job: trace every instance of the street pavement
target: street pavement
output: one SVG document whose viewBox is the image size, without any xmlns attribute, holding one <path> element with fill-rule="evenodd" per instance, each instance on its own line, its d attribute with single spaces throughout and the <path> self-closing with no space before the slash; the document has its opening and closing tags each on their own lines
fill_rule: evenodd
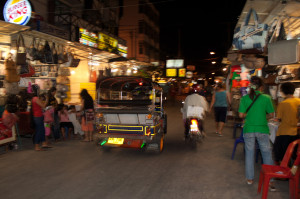
<svg viewBox="0 0 300 199">
<path fill-rule="evenodd" d="M 262 197 L 257 194 L 258 179 L 261 162 L 260 157 L 255 166 L 255 182 L 252 186 L 246 184 L 244 173 L 244 161 L 243 144 L 238 145 L 234 160 L 230 160 L 234 142 L 232 137 L 233 121 L 228 121 L 224 129 L 224 137 L 219 137 L 214 133 L 215 127 L 212 113 L 208 115 L 205 121 L 206 138 L 195 150 L 185 144 L 183 140 L 183 127 L 180 110 L 181 104 L 177 101 L 170 101 L 165 105 L 168 116 L 168 132 L 165 138 L 165 149 L 161 154 L 145 153 L 139 150 L 115 148 L 107 153 L 93 143 L 86 143 L 76 140 L 54 143 L 52 148 L 47 151 L 37 152 L 33 150 L 33 146 L 30 138 L 21 138 L 22 144 L 21 149 L 6 152 L 0 147 L 0 199 L 92 199 L 96 198 L 107 199 L 195 199 L 257 199 Z M 277 192 L 269 192 L 269 198 L 276 199 L 282 199 L 289 198 L 288 181 L 276 181 Z"/>
</svg>

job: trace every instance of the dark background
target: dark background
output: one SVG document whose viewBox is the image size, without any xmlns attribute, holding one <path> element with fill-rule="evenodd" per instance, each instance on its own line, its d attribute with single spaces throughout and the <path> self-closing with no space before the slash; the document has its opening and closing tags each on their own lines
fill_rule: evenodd
<svg viewBox="0 0 300 199">
<path fill-rule="evenodd" d="M 216 67 L 221 67 L 221 57 L 224 56 L 231 45 L 233 35 L 233 31 L 246 1 L 247 0 L 212 0 L 208 1 L 204 0 L 151 0 L 160 12 L 160 47 L 162 51 L 162 60 L 170 58 L 177 58 L 181 53 L 181 57 L 185 59 L 185 65 L 196 65 L 197 71 L 206 71 L 215 70 Z M 216 65 L 211 64 L 211 58 L 219 58 Z M 212 51 L 216 52 L 216 55 L 212 56 L 208 53 Z M 180 47 L 180 51 L 178 51 L 179 45 Z"/>
</svg>

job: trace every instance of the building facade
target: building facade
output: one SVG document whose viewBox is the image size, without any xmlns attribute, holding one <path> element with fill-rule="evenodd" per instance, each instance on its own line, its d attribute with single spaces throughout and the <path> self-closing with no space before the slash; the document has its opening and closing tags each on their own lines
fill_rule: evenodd
<svg viewBox="0 0 300 199">
<path fill-rule="evenodd" d="M 160 48 L 159 43 L 159 31 L 160 33 L 159 24 L 159 12 L 149 0 L 123 0 L 120 6 L 119 36 L 126 41 L 128 49 L 128 58 L 136 59 L 139 61 L 150 63 L 156 62 L 157 64 L 159 61 L 159 52 Z"/>
</svg>

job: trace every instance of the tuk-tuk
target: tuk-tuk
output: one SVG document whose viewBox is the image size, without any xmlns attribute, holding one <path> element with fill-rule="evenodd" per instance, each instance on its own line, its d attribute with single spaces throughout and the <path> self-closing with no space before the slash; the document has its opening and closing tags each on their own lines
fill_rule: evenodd
<svg viewBox="0 0 300 199">
<path fill-rule="evenodd" d="M 167 131 L 167 116 L 164 110 L 163 101 L 163 90 L 158 84 L 147 78 L 130 76 L 118 76 L 116 77 L 108 77 L 100 80 L 97 85 L 97 103 L 98 105 L 96 109 L 96 124 L 98 131 L 97 135 L 98 139 L 97 142 L 100 146 L 107 150 L 113 147 L 132 148 L 136 148 L 148 151 L 162 152 L 164 145 L 164 138 Z"/>
</svg>

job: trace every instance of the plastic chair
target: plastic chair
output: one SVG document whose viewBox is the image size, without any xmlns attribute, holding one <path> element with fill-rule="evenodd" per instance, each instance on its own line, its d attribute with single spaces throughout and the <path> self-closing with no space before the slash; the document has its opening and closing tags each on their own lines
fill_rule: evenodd
<svg viewBox="0 0 300 199">
<path fill-rule="evenodd" d="M 262 199 L 266 199 L 268 194 L 269 182 L 271 178 L 280 178 L 289 179 L 289 181 L 290 199 L 298 199 L 299 195 L 299 187 L 300 169 L 298 168 L 300 164 L 300 139 L 299 139 L 295 141 L 291 143 L 290 143 L 286 151 L 283 159 L 280 165 L 281 166 L 271 165 L 264 165 L 263 163 L 260 173 L 258 189 L 258 193 L 262 192 L 261 191 L 262 186 L 263 186 L 262 197 Z M 290 168 L 288 165 L 291 159 L 294 150 L 297 145 L 298 145 L 297 153 L 297 157 L 292 167 Z M 297 168 L 294 175 L 291 171 L 293 167 Z"/>
<path fill-rule="evenodd" d="M 236 138 L 236 134 L 237 128 L 241 128 L 242 130 L 242 125 L 244 124 L 240 123 L 235 123 L 234 125 L 233 134 L 233 138 Z"/>
<path fill-rule="evenodd" d="M 234 143 L 234 147 L 232 153 L 231 159 L 233 160 L 234 158 L 235 153 L 236 149 L 238 143 L 244 143 L 243 133 L 243 129 L 242 127 L 240 137 L 236 139 Z"/>
<path fill-rule="evenodd" d="M 242 128 L 241 131 L 240 137 L 235 140 L 234 147 L 232 153 L 231 159 L 233 160 L 234 158 L 235 153 L 236 149 L 238 143 L 245 143 L 243 136 L 243 128 L 241 127 Z M 259 154 L 260 151 L 259 146 L 256 140 L 255 144 L 256 152 L 256 163 L 258 162 L 258 158 Z"/>
</svg>

